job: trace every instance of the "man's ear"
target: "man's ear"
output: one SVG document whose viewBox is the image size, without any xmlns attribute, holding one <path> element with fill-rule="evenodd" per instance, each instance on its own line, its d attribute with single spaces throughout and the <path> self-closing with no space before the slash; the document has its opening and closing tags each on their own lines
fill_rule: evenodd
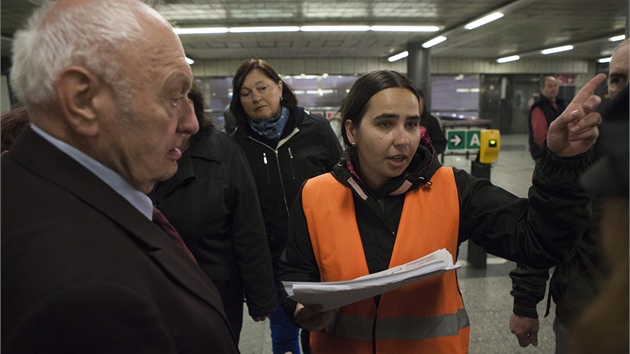
<svg viewBox="0 0 630 354">
<path fill-rule="evenodd" d="M 56 83 L 56 88 L 60 103 L 60 108 L 64 116 L 66 123 L 77 133 L 81 135 L 93 136 L 98 133 L 98 118 L 100 107 L 99 105 L 107 94 L 106 89 L 101 83 L 98 78 L 85 68 L 77 66 L 72 66 L 63 69 L 57 78 Z"/>
</svg>

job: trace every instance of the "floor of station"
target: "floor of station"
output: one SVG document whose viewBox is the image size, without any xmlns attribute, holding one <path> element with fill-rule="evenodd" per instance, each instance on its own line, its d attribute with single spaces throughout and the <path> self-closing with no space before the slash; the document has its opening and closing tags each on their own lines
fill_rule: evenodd
<svg viewBox="0 0 630 354">
<path fill-rule="evenodd" d="M 540 330 L 538 334 L 538 346 L 523 348 L 519 346 L 516 337 L 510 332 L 508 324 L 512 311 L 511 281 L 507 274 L 514 268 L 514 263 L 488 254 L 486 268 L 476 269 L 467 262 L 468 246 L 466 242 L 460 246 L 458 277 L 465 305 L 470 319 L 471 327 L 470 354 L 514 354 L 518 353 L 537 354 L 554 354 L 555 345 L 552 327 L 554 316 L 553 304 L 550 316 L 543 318 L 547 301 L 543 300 L 538 306 L 538 312 L 540 316 Z M 498 161 L 490 168 L 490 178 L 493 183 L 504 188 L 518 196 L 525 197 L 530 186 L 534 163 L 527 150 L 527 134 L 513 134 L 501 136 L 501 148 Z M 242 354 L 272 354 L 270 333 L 268 320 L 256 323 L 248 316 L 246 307 L 244 321 L 239 347 Z M 442 164 L 470 171 L 474 156 L 456 155 L 445 155 Z"/>
</svg>

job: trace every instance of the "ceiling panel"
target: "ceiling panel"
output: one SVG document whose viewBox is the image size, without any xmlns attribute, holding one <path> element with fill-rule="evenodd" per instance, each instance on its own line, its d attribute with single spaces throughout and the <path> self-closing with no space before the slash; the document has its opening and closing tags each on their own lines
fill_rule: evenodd
<svg viewBox="0 0 630 354">
<path fill-rule="evenodd" d="M 433 56 L 481 58 L 494 59 L 512 54 L 535 53 L 548 47 L 570 44 L 575 45 L 575 51 L 553 54 L 558 57 L 586 58 L 593 59 L 604 56 L 612 50 L 616 44 L 605 41 L 608 36 L 624 34 L 628 0 L 611 0 L 601 3 L 590 0 L 518 0 L 514 1 L 472 0 L 390 0 L 386 1 L 354 0 L 310 1 L 292 0 L 156 0 L 160 12 L 177 27 L 222 27 L 245 26 L 346 24 L 369 25 L 433 25 L 442 28 L 438 33 L 369 32 L 359 33 L 297 33 L 180 35 L 188 56 L 195 59 L 239 59 L 247 57 L 289 57 L 302 58 L 325 57 L 368 57 L 385 58 L 406 49 L 409 42 L 423 43 L 439 34 L 445 34 L 448 40 L 430 49 Z M 2 56 L 10 55 L 9 45 L 15 31 L 42 0 L 1 0 Z M 467 23 L 496 9 L 504 9 L 505 17 L 486 25 L 470 31 L 461 28 Z"/>
</svg>

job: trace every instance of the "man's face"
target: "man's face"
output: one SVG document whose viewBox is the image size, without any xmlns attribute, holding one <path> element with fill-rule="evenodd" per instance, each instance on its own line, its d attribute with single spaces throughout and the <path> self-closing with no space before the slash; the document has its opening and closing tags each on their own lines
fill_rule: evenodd
<svg viewBox="0 0 630 354">
<path fill-rule="evenodd" d="M 618 47 L 612 56 L 609 65 L 608 90 L 609 95 L 612 99 L 626 84 L 627 86 L 630 63 L 630 42 L 626 42 Z"/>
<path fill-rule="evenodd" d="M 198 123 L 194 115 L 193 107 L 187 96 L 192 80 L 191 70 L 185 59 L 184 51 L 177 37 L 167 24 L 153 20 L 145 26 L 147 35 L 144 42 L 128 51 L 124 59 L 125 70 L 131 82 L 130 107 L 115 99 L 111 99 L 112 105 L 103 120 L 98 144 L 99 160 L 122 175 L 132 186 L 146 193 L 150 192 L 156 182 L 170 178 L 177 170 L 177 161 L 181 156 L 180 148 L 185 134 L 195 134 L 198 130 Z"/>
<path fill-rule="evenodd" d="M 554 99 L 558 96 L 559 90 L 559 86 L 556 79 L 551 77 L 547 77 L 549 78 L 546 78 L 544 84 L 541 88 L 541 91 L 542 95 L 551 100 L 556 100 Z"/>
</svg>

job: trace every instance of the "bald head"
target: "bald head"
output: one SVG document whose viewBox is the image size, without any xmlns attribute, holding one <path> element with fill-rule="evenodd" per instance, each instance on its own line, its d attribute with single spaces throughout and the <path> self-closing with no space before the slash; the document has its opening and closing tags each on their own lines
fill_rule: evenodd
<svg viewBox="0 0 630 354">
<path fill-rule="evenodd" d="M 118 84 L 123 91 L 129 86 L 127 76 L 123 71 L 124 62 L 119 58 L 121 54 L 143 42 L 147 30 L 146 22 L 159 23 L 162 27 L 170 28 L 166 20 L 145 4 L 138 0 L 57 0 L 37 10 L 29 20 L 26 27 L 16 33 L 13 44 L 13 65 L 11 73 L 11 83 L 18 99 L 29 108 L 49 103 L 55 99 L 54 85 L 59 74 L 64 68 L 75 65 L 87 68 L 91 72 L 108 82 Z"/>
<path fill-rule="evenodd" d="M 133 187 L 145 193 L 150 192 L 156 181 L 168 179 L 176 172 L 183 136 L 195 134 L 199 127 L 186 95 L 192 84 L 192 72 L 186 61 L 182 44 L 168 22 L 155 11 L 139 0 L 58 0 L 35 13 L 26 29 L 19 32 L 14 41 L 14 65 L 11 78 L 19 99 L 27 106 L 32 123 L 53 137 L 83 152 L 103 165 L 116 172 Z"/>
<path fill-rule="evenodd" d="M 628 77 L 630 65 L 630 40 L 626 39 L 616 47 L 611 57 L 611 60 L 609 64 L 608 91 L 610 97 L 614 98 L 620 90 L 624 88 L 628 83 Z"/>
<path fill-rule="evenodd" d="M 556 78 L 552 76 L 545 76 L 541 81 L 541 94 L 552 102 L 556 102 L 555 101 L 559 93 L 559 85 Z"/>
</svg>

